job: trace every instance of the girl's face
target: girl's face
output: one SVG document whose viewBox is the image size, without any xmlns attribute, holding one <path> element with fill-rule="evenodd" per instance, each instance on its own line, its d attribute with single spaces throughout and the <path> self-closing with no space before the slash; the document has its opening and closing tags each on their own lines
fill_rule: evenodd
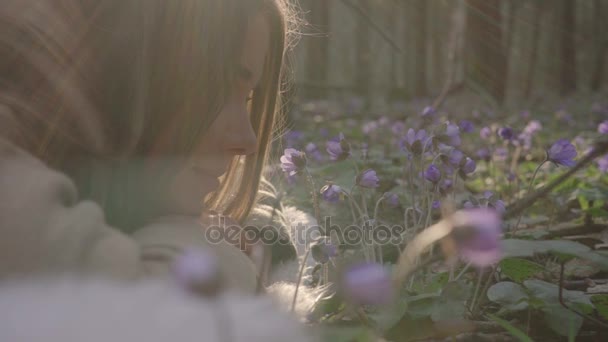
<svg viewBox="0 0 608 342">
<path fill-rule="evenodd" d="M 229 96 L 216 119 L 201 140 L 171 185 L 164 210 L 166 214 L 197 215 L 201 214 L 203 199 L 207 194 L 217 189 L 219 185 L 218 178 L 226 172 L 229 165 L 235 156 L 253 154 L 257 148 L 257 138 L 251 124 L 248 109 L 248 104 L 252 91 L 260 81 L 264 67 L 265 58 L 269 47 L 270 31 L 268 22 L 264 15 L 260 13 L 251 17 L 246 29 L 240 65 L 235 66 L 238 78 L 232 88 Z"/>
</svg>

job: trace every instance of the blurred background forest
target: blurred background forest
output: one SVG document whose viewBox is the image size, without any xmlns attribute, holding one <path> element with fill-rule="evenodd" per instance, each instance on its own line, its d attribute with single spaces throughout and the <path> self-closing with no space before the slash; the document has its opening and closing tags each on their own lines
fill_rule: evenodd
<svg viewBox="0 0 608 342">
<path fill-rule="evenodd" d="M 439 98 L 469 94 L 493 107 L 510 104 L 531 105 L 548 97 L 565 98 L 580 94 L 598 96 L 608 88 L 607 62 L 608 54 L 608 0 L 298 0 L 305 22 L 300 29 L 303 35 L 295 49 L 293 64 L 293 90 L 296 100 L 327 100 L 346 101 L 369 110 L 385 110 L 395 103 L 424 99 L 430 104 Z"/>
</svg>

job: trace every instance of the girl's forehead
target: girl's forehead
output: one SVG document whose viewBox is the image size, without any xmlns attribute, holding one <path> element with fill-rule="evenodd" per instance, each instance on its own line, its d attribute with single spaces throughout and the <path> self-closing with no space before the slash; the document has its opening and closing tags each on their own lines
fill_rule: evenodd
<svg viewBox="0 0 608 342">
<path fill-rule="evenodd" d="M 239 76 L 254 88 L 259 82 L 263 71 L 265 59 L 269 49 L 270 41 L 270 29 L 268 20 L 264 14 L 260 13 L 253 16 L 246 26 L 243 49 L 239 67 Z"/>
</svg>

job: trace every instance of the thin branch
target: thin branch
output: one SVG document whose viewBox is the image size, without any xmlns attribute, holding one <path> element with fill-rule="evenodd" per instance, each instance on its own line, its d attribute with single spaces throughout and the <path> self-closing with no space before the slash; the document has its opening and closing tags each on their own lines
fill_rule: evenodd
<svg viewBox="0 0 608 342">
<path fill-rule="evenodd" d="M 585 167 L 598 157 L 608 153 L 608 140 L 602 140 L 596 142 L 591 152 L 582 159 L 578 161 L 578 163 L 566 172 L 554 180 L 544 187 L 516 202 L 509 206 L 503 218 L 504 220 L 515 217 L 533 204 L 538 200 L 546 196 L 559 185 L 569 178 L 579 170 Z"/>
</svg>

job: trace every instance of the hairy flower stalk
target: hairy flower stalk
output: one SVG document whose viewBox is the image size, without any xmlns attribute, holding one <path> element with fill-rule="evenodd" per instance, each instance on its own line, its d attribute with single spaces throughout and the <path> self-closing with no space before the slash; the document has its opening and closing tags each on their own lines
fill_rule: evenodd
<svg viewBox="0 0 608 342">
<path fill-rule="evenodd" d="M 305 168 L 305 172 L 307 177 L 307 181 L 309 185 L 311 194 L 313 201 L 314 215 L 318 225 L 321 225 L 321 218 L 319 201 L 315 183 L 313 178 L 308 168 Z M 325 232 L 329 231 L 326 229 L 329 227 L 325 227 L 324 233 Z"/>
<path fill-rule="evenodd" d="M 312 249 L 308 248 L 303 258 L 302 259 L 300 269 L 298 275 L 296 286 L 294 292 L 293 300 L 292 302 L 291 311 L 294 312 L 295 310 L 297 297 L 299 288 L 301 284 L 302 279 L 304 270 L 306 266 L 306 262 L 311 251 L 311 250 Z"/>
</svg>

